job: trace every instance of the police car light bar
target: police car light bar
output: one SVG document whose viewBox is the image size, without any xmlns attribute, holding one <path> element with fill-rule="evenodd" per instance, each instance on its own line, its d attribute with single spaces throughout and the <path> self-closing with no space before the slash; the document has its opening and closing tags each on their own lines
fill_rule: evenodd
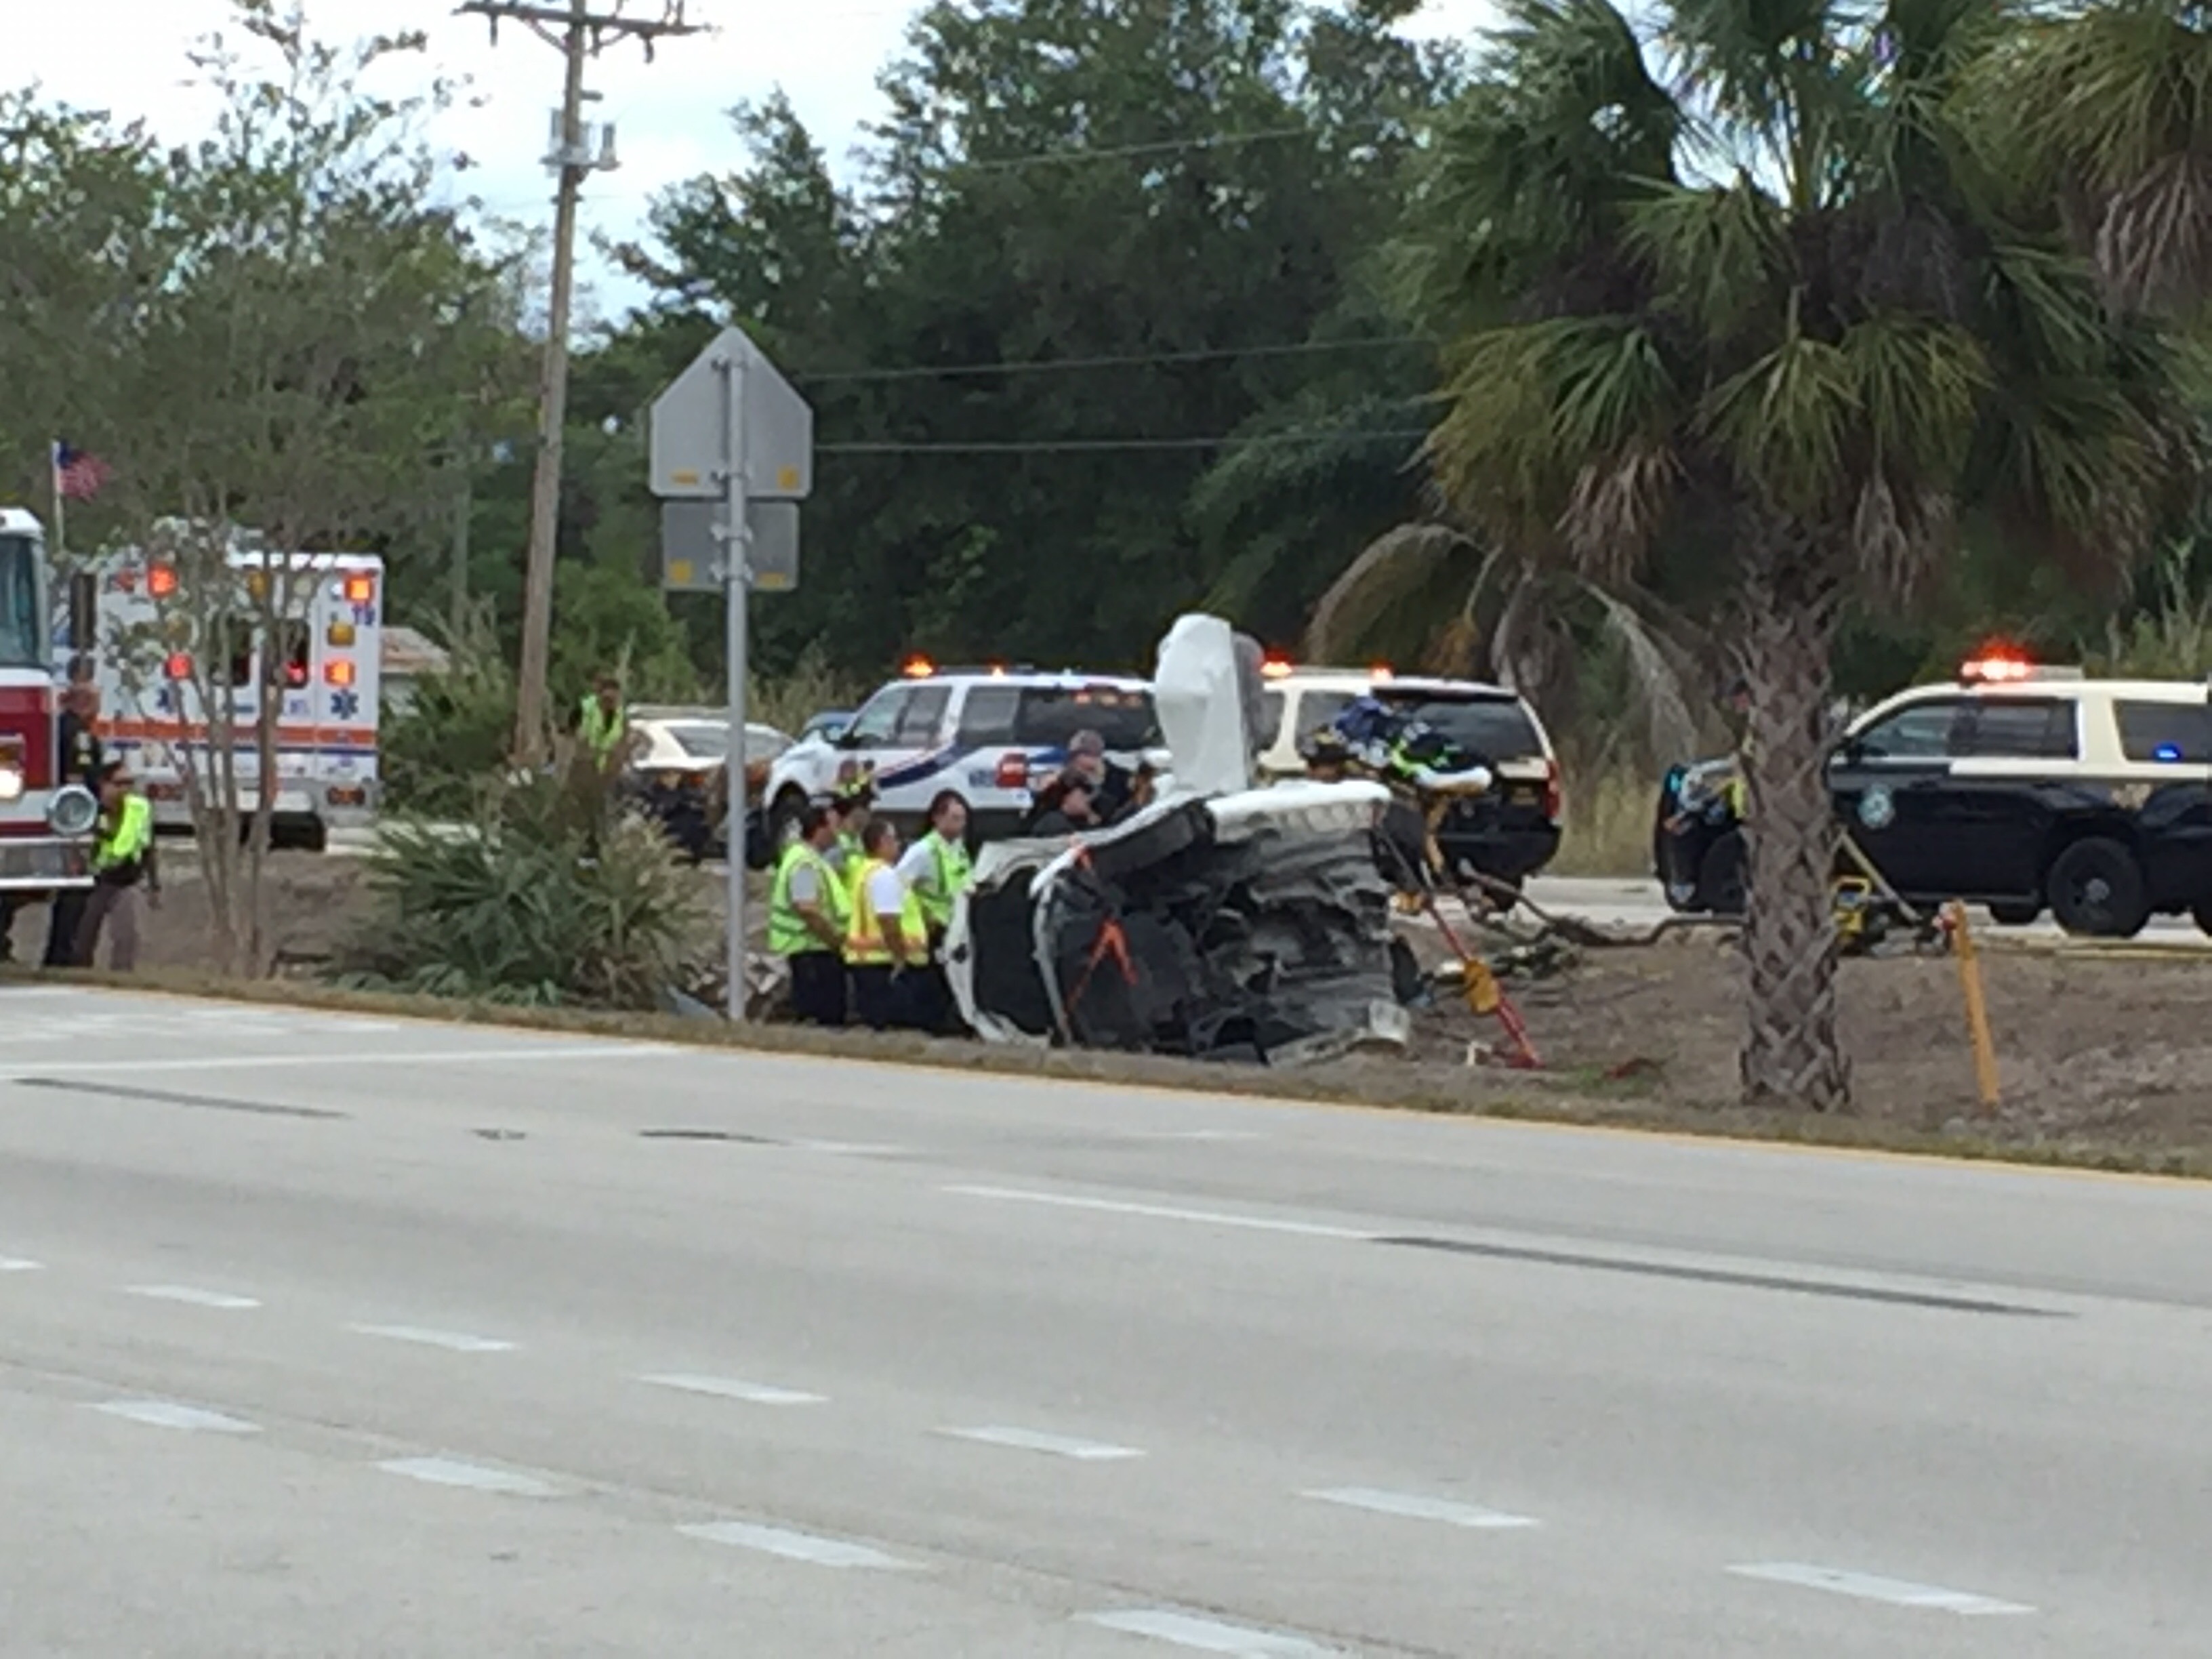
<svg viewBox="0 0 2212 1659">
<path fill-rule="evenodd" d="M 1959 677 L 1962 683 L 1991 684 L 2057 681 L 2079 681 L 2085 677 L 2079 667 L 2058 667 L 2039 665 L 2021 654 L 1995 651 L 1962 663 Z"/>
</svg>

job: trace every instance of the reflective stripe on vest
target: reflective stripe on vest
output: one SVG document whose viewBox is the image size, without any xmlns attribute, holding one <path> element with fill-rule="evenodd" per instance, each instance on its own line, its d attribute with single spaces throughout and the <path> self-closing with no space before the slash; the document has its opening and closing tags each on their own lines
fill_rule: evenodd
<svg viewBox="0 0 2212 1659">
<path fill-rule="evenodd" d="M 124 798 L 119 812 L 94 848 L 92 864 L 96 872 L 123 866 L 142 859 L 152 842 L 154 829 L 153 811 L 149 799 L 132 793 Z"/>
<path fill-rule="evenodd" d="M 900 960 L 889 944 L 866 890 L 871 878 L 878 872 L 892 867 L 882 860 L 863 860 L 847 892 L 851 907 L 845 955 L 848 964 L 854 967 L 892 965 Z M 901 930 L 908 943 L 908 964 L 917 966 L 928 961 L 926 929 L 918 895 L 908 886 L 905 887 L 900 917 Z"/>
<path fill-rule="evenodd" d="M 800 867 L 811 866 L 817 878 L 817 907 L 834 928 L 842 931 L 847 924 L 842 882 L 819 852 L 804 841 L 794 841 L 787 847 L 777 866 L 771 890 L 767 943 L 771 954 L 787 957 L 829 949 L 790 896 L 793 879 Z"/>
<path fill-rule="evenodd" d="M 973 867 L 963 843 L 947 842 L 940 834 L 933 830 L 924 840 L 932 850 L 934 886 L 917 893 L 926 922 L 939 933 L 950 925 L 957 897 L 972 884 Z"/>
</svg>

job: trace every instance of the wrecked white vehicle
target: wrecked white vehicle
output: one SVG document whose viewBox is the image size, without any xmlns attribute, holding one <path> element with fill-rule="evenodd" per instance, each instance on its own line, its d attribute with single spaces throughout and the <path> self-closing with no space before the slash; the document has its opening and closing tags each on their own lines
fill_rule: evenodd
<svg viewBox="0 0 2212 1659">
<path fill-rule="evenodd" d="M 1390 798 L 1380 785 L 1352 783 L 1249 787 L 1256 687 L 1226 625 L 1212 617 L 1184 617 L 1163 644 L 1154 694 L 1173 754 L 1176 793 L 1127 822 L 1075 840 L 1007 842 L 988 848 L 945 942 L 947 975 L 963 1017 L 987 1041 L 1115 1048 L 1278 1065 L 1312 1060 L 1368 1045 L 1403 1046 L 1411 1022 L 1395 992 L 1389 890 L 1377 867 L 1372 838 Z"/>
</svg>

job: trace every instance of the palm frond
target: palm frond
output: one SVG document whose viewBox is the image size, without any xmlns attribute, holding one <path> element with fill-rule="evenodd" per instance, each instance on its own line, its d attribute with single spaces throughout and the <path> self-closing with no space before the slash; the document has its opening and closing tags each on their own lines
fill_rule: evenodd
<svg viewBox="0 0 2212 1659">
<path fill-rule="evenodd" d="M 1701 422 L 1747 496 L 1806 519 L 1818 519 L 1832 507 L 1846 487 L 1850 445 L 1863 410 L 1852 364 L 1838 346 L 1794 332 L 1757 362 L 1716 388 Z"/>
<path fill-rule="evenodd" d="M 1786 223 L 1778 204 L 1747 175 L 1726 186 L 1661 188 L 1630 211 L 1629 240 L 1652 265 L 1656 284 L 1656 303 L 1681 314 L 1704 333 L 1721 338 L 1771 327 L 1778 315 L 1792 260 Z"/>
<path fill-rule="evenodd" d="M 1974 66 L 1967 89 L 1974 116 L 1991 147 L 2011 157 L 2030 193 L 2071 196 L 2116 304 L 2179 308 L 2212 299 L 2212 247 L 2201 227 L 2206 193 L 2203 158 L 2212 152 L 2212 18 L 2189 0 L 2107 0 L 2107 3 L 2074 6 L 2021 28 Z"/>
<path fill-rule="evenodd" d="M 1619 547 L 1620 559 L 1632 564 L 1656 524 L 1650 488 L 1668 477 L 1667 437 L 1679 417 L 1679 391 L 1656 335 L 1632 318 L 1570 318 L 1491 331 L 1467 344 L 1447 390 L 1449 410 L 1429 440 L 1428 453 L 1445 495 L 1509 543 L 1526 548 L 1563 538 L 1571 548 Z M 1604 522 L 1577 525 L 1571 515 L 1576 504 L 1605 511 Z"/>
<path fill-rule="evenodd" d="M 1317 660 L 1351 660 L 1367 656 L 1418 658 L 1431 645 L 1441 623 L 1462 610 L 1468 590 L 1481 581 L 1495 553 L 1485 556 L 1462 531 L 1444 524 L 1420 523 L 1397 526 L 1367 545 L 1323 594 L 1316 605 L 1306 635 L 1305 654 Z"/>
</svg>

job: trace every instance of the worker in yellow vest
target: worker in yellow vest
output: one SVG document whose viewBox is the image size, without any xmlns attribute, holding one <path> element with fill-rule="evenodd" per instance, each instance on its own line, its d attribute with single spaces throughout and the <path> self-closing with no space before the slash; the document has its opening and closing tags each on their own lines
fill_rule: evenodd
<svg viewBox="0 0 2212 1659">
<path fill-rule="evenodd" d="M 957 793 L 946 789 L 937 793 L 928 810 L 929 830 L 912 844 L 898 865 L 898 873 L 918 902 L 928 934 L 932 959 L 908 976 L 908 1012 L 921 1029 L 941 1032 L 951 1024 L 953 1003 L 943 966 L 942 947 L 958 899 L 973 884 L 974 872 L 965 841 L 969 807 Z"/>
<path fill-rule="evenodd" d="M 847 1008 L 847 977 L 843 955 L 849 928 L 846 885 L 826 857 L 836 839 L 836 823 L 828 807 L 812 804 L 798 819 L 797 834 L 783 850 L 773 878 L 768 926 L 768 949 L 789 964 L 793 1013 L 801 1021 L 833 1028 L 845 1024 Z"/>
<path fill-rule="evenodd" d="M 579 707 L 577 730 L 579 739 L 596 765 L 604 770 L 611 769 L 623 757 L 629 737 L 625 708 L 619 679 L 611 673 L 599 675 L 593 691 L 584 698 Z"/>
<path fill-rule="evenodd" d="M 879 1030 L 912 1023 L 902 975 L 928 962 L 927 933 L 919 899 L 901 878 L 896 867 L 900 852 L 897 830 L 887 818 L 872 818 L 862 834 L 861 857 L 848 886 L 849 920 L 844 956 L 856 1013 L 862 1023 Z"/>
<path fill-rule="evenodd" d="M 151 902 L 158 903 L 160 892 L 152 808 L 147 799 L 137 791 L 123 762 L 104 763 L 98 777 L 101 809 L 91 862 L 94 885 L 86 902 L 76 943 L 76 965 L 94 968 L 104 929 L 112 935 L 110 967 L 120 973 L 135 969 L 139 945 L 140 890 L 143 886 Z"/>
</svg>

